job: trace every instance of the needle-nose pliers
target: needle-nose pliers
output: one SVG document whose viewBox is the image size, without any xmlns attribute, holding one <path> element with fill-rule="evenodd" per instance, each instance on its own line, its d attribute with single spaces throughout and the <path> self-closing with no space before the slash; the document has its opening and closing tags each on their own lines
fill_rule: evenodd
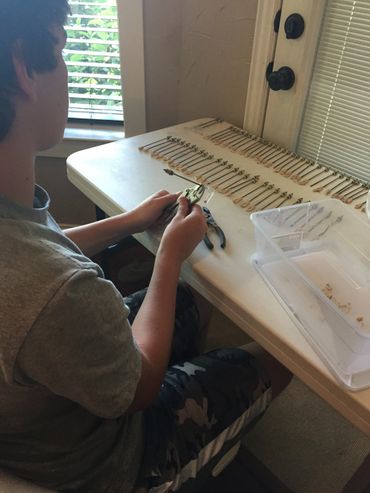
<svg viewBox="0 0 370 493">
<path fill-rule="evenodd" d="M 225 235 L 223 231 L 218 225 L 214 219 L 210 211 L 207 207 L 203 207 L 203 212 L 208 226 L 212 226 L 218 235 L 220 240 L 220 246 L 223 250 L 224 249 L 226 245 L 226 239 Z M 209 238 L 207 233 L 206 232 L 204 239 L 204 241 L 207 247 L 211 250 L 215 247 Z"/>
</svg>

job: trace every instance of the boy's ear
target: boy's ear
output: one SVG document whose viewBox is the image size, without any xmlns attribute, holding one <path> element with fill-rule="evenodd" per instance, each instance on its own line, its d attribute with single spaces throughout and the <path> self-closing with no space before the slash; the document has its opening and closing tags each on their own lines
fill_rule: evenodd
<svg viewBox="0 0 370 493">
<path fill-rule="evenodd" d="M 14 70 L 17 78 L 18 86 L 21 91 L 26 98 L 32 101 L 35 101 L 37 97 L 36 86 L 36 81 L 32 73 L 29 71 L 21 53 L 20 47 L 18 44 L 13 51 L 13 55 L 12 57 Z"/>
</svg>

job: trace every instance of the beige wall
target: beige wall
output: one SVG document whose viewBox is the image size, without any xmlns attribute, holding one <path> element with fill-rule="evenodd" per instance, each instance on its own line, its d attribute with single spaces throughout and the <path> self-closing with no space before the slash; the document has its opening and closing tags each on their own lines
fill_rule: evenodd
<svg viewBox="0 0 370 493">
<path fill-rule="evenodd" d="M 145 63 L 147 108 L 147 129 L 151 130 L 205 116 L 219 117 L 241 127 L 243 120 L 257 6 L 257 0 L 144 0 Z"/>
<path fill-rule="evenodd" d="M 250 63 L 257 4 L 257 0 L 144 0 L 145 71 L 147 99 L 147 130 L 152 130 L 206 116 L 218 117 L 242 127 Z M 48 189 L 52 200 L 52 212 L 59 222 L 69 224 L 85 223 L 94 219 L 94 206 L 67 180 L 65 160 L 53 158 L 40 157 L 37 161 L 37 181 Z"/>
</svg>

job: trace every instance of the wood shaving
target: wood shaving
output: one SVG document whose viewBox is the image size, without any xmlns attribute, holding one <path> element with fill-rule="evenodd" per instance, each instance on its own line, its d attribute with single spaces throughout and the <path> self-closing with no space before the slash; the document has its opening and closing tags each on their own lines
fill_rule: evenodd
<svg viewBox="0 0 370 493">
<path fill-rule="evenodd" d="M 351 302 L 343 303 L 336 299 L 333 295 L 333 287 L 329 284 L 331 283 L 326 283 L 324 287 L 321 290 L 326 297 L 336 304 L 337 307 L 343 312 L 347 314 L 351 313 L 352 307 Z M 358 316 L 357 315 L 356 320 L 360 325 L 363 329 L 364 325 L 364 317 L 362 316 Z"/>
</svg>

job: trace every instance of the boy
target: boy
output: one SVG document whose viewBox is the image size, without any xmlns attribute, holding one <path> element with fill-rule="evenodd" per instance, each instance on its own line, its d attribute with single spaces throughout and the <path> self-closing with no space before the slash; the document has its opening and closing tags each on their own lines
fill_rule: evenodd
<svg viewBox="0 0 370 493">
<path fill-rule="evenodd" d="M 264 411 L 271 398 L 286 385 L 289 375 L 276 361 L 252 344 L 247 352 L 240 349 L 220 350 L 169 366 L 174 324 L 196 327 L 199 321 L 191 296 L 185 289 L 177 287 L 181 264 L 204 236 L 206 225 L 200 208 L 181 199 L 177 214 L 165 230 L 157 253 L 151 281 L 145 293 L 124 300 L 112 284 L 104 278 L 101 269 L 87 258 L 125 237 L 148 228 L 160 217 L 164 208 L 176 200 L 178 196 L 161 190 L 131 211 L 102 221 L 62 232 L 48 212 L 49 198 L 45 190 L 35 184 L 34 162 L 37 153 L 54 145 L 62 137 L 68 111 L 67 72 L 62 53 L 67 38 L 63 27 L 69 10 L 67 0 L 0 0 L 0 244 L 1 248 L 0 337 L 0 467 L 40 485 L 61 491 L 100 492 L 130 492 L 139 486 L 151 491 L 198 491 L 216 463 Z M 176 296 L 186 301 L 176 313 Z M 257 359 L 261 359 L 270 377 L 265 372 Z"/>
</svg>

